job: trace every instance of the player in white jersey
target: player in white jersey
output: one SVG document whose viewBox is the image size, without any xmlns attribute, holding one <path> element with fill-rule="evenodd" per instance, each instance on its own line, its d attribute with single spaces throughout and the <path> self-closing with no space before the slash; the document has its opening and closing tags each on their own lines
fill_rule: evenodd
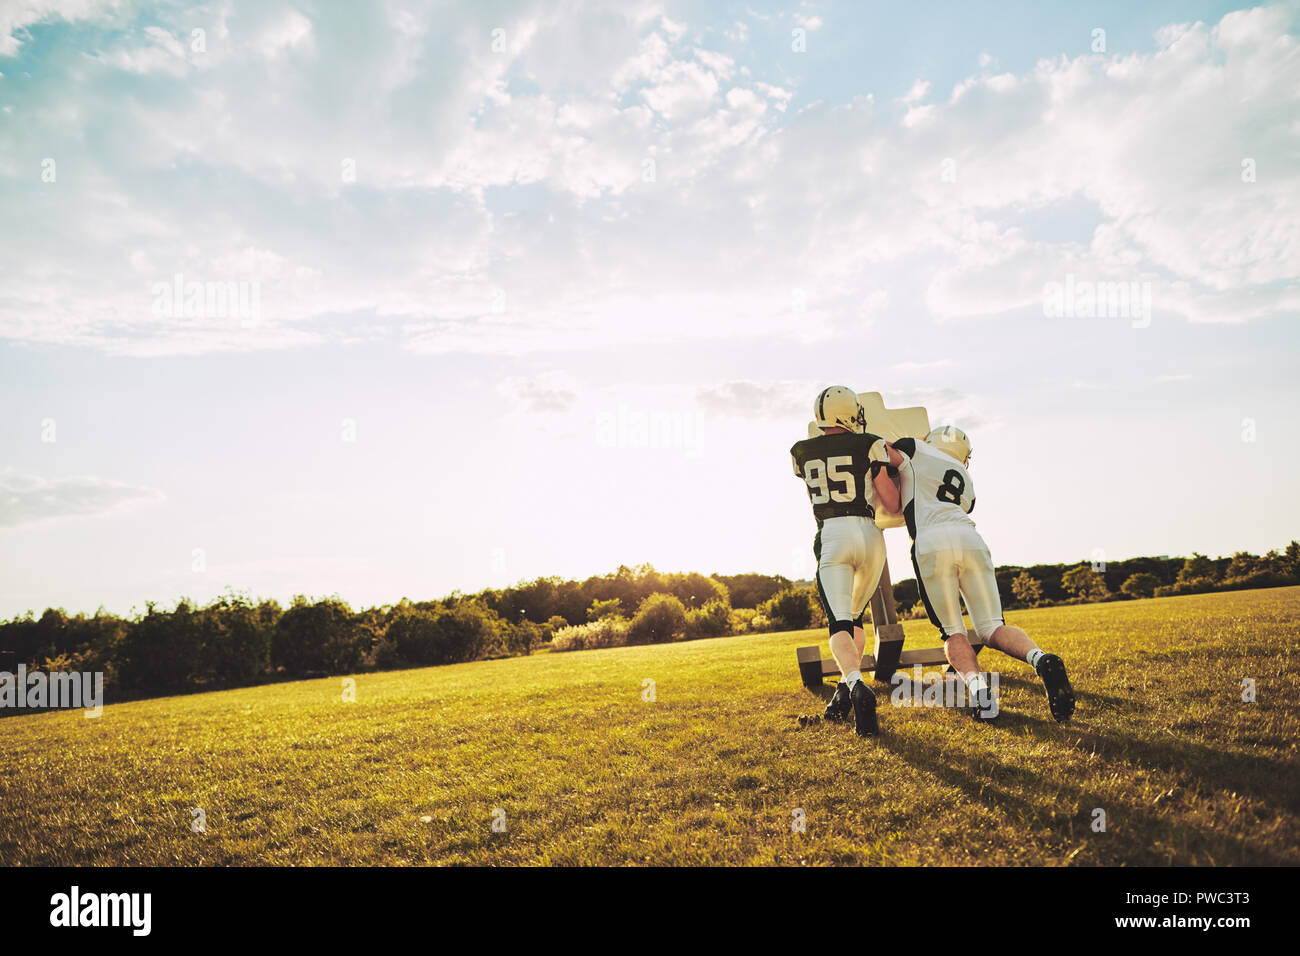
<svg viewBox="0 0 1300 956">
<path fill-rule="evenodd" d="M 890 473 L 897 472 L 899 486 L 879 489 L 885 509 L 902 512 L 913 542 L 912 555 L 920 596 L 930 621 L 942 632 L 947 660 L 968 685 L 977 718 L 989 719 L 997 714 L 967 635 L 960 603 L 964 599 L 975 633 L 985 644 L 1033 666 L 1046 685 L 1050 711 L 1057 722 L 1069 719 L 1076 702 L 1063 662 L 1055 654 L 1046 654 L 1019 628 L 1005 624 L 991 555 L 970 514 L 975 504 L 975 489 L 967 467 L 970 456 L 970 441 L 960 429 L 949 425 L 932 431 L 923 443 L 909 437 L 887 445 Z"/>
<path fill-rule="evenodd" d="M 861 625 L 868 602 L 877 587 L 885 561 L 884 539 L 874 520 L 877 497 L 874 478 L 888 482 L 881 472 L 886 462 L 884 439 L 865 431 L 865 413 L 853 390 L 836 385 L 820 392 L 814 403 L 814 415 L 822 434 L 796 443 L 791 449 L 795 475 L 804 480 L 819 530 L 813 547 L 818 563 L 816 575 L 817 592 L 829 622 L 831 653 L 844 675 L 825 711 L 827 719 L 844 720 L 852 709 L 856 731 L 863 736 L 878 732 L 874 694 L 862 679 L 860 667 L 866 639 Z"/>
</svg>

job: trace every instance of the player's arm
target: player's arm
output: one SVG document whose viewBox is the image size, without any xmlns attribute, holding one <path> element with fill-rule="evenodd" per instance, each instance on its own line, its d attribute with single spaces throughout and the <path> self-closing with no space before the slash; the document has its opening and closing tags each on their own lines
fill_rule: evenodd
<svg viewBox="0 0 1300 956">
<path fill-rule="evenodd" d="M 873 469 L 872 480 L 875 491 L 886 511 L 896 515 L 901 510 L 900 492 L 895 478 L 891 477 L 887 469 L 882 467 Z"/>
<path fill-rule="evenodd" d="M 909 437 L 901 439 L 894 443 L 884 443 L 889 459 L 889 466 L 895 470 L 903 464 L 904 460 L 912 458 L 915 454 L 915 439 Z"/>
<path fill-rule="evenodd" d="M 897 467 L 892 464 L 893 459 L 889 444 L 882 439 L 877 439 L 871 445 L 869 455 L 871 478 L 876 494 L 884 508 L 891 513 L 898 513 L 901 507 L 899 488 L 896 481 Z"/>
</svg>

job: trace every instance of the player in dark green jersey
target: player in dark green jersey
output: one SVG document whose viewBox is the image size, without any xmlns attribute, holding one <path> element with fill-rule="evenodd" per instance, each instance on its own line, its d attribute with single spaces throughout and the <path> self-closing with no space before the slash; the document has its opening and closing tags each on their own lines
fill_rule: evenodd
<svg viewBox="0 0 1300 956">
<path fill-rule="evenodd" d="M 882 439 L 866 432 L 864 411 L 852 389 L 835 385 L 820 392 L 814 404 L 815 421 L 823 434 L 796 443 L 791 449 L 795 474 L 804 480 L 819 529 L 814 547 L 818 563 L 816 576 L 817 592 L 829 622 L 830 650 L 844 676 L 826 710 L 827 719 L 842 720 L 853 710 L 857 733 L 864 736 L 878 732 L 874 694 L 862 679 L 860 664 L 866 641 L 861 622 L 868 602 L 877 585 L 886 559 L 883 537 L 874 520 L 877 497 L 875 481 L 888 459 Z"/>
</svg>

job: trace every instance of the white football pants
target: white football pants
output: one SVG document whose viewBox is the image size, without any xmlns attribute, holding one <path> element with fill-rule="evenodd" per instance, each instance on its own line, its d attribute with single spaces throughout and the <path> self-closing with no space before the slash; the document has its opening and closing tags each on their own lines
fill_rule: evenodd
<svg viewBox="0 0 1300 956">
<path fill-rule="evenodd" d="M 976 529 L 963 523 L 922 528 L 913 547 L 913 560 L 923 604 L 932 623 L 941 630 L 944 639 L 955 633 L 966 633 L 960 602 L 964 599 L 975 633 L 984 641 L 1004 622 L 993 562 L 988 548 Z"/>
<path fill-rule="evenodd" d="M 817 575 L 818 590 L 831 625 L 836 622 L 855 621 L 864 611 L 879 582 L 886 557 L 886 551 L 882 533 L 873 520 L 864 516 L 844 516 L 825 519 L 820 534 L 820 554 Z"/>
</svg>

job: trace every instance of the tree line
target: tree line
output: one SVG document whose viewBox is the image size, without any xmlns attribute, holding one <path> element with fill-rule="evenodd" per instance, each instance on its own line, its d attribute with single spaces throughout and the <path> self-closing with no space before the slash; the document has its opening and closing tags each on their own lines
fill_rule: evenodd
<svg viewBox="0 0 1300 956">
<path fill-rule="evenodd" d="M 0 671 L 13 672 L 21 662 L 28 670 L 103 672 L 108 699 L 118 700 L 243 686 L 270 681 L 453 663 L 528 654 L 541 649 L 562 651 L 826 626 L 826 620 L 811 584 L 779 575 L 664 573 L 642 564 L 581 581 L 543 578 L 504 588 L 355 610 L 337 597 L 314 599 L 296 595 L 289 606 L 230 593 L 201 606 L 184 598 L 169 610 L 150 603 L 134 616 L 69 614 L 57 607 L 0 622 Z M 1136 558 L 1117 562 L 998 567 L 998 583 L 1005 607 L 1013 608 L 1300 584 L 1300 544 L 1294 541 L 1285 550 L 1258 557 L 1242 551 L 1228 558 Z M 902 614 L 922 615 L 915 579 L 896 582 L 894 596 Z"/>
<path fill-rule="evenodd" d="M 1211 558 L 1194 552 L 1192 557 L 1141 557 L 1112 562 L 1103 560 L 1085 561 L 1076 565 L 998 566 L 997 583 L 1005 607 L 1037 607 L 1061 604 L 1158 597 L 1300 584 L 1300 544 L 1293 540 L 1282 553 L 1274 549 L 1261 557 L 1242 551 L 1229 557 Z"/>
<path fill-rule="evenodd" d="M 245 686 L 268 681 L 452 663 L 520 655 L 551 645 L 555 633 L 596 620 L 637 619 L 633 640 L 659 640 L 773 629 L 759 609 L 774 595 L 793 586 L 790 580 L 780 575 L 664 573 L 643 565 L 579 581 L 543 578 L 508 587 L 423 601 L 354 610 L 337 596 L 315 599 L 296 595 L 289 606 L 230 592 L 204 605 L 183 598 L 170 610 L 149 602 L 143 612 L 123 617 L 102 610 L 90 615 L 51 608 L 0 622 L 0 671 L 14 673 L 20 663 L 30 671 L 103 672 L 106 693 L 117 700 Z M 668 608 L 668 623 L 656 623 L 654 608 Z"/>
</svg>

